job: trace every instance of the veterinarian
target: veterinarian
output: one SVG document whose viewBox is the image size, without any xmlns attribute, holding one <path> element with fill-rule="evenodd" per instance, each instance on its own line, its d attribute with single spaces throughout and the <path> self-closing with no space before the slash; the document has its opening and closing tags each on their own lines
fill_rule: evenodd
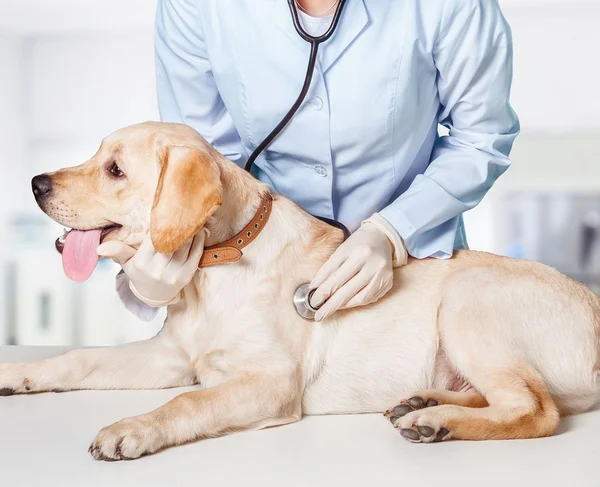
<svg viewBox="0 0 600 487">
<path fill-rule="evenodd" d="M 461 214 L 477 205 L 499 176 L 509 167 L 509 156 L 520 122 L 509 104 L 512 75 L 512 36 L 496 0 L 348 0 L 333 37 L 322 46 L 307 100 L 282 133 L 256 161 L 254 175 L 311 213 L 342 222 L 353 232 L 312 280 L 314 306 L 324 302 L 315 319 L 319 321 L 340 309 L 369 304 L 381 298 L 392 286 L 394 267 L 406 265 L 408 258 L 449 258 L 454 250 L 468 247 Z M 286 0 L 158 0 L 155 39 L 158 98 L 162 121 L 190 124 L 226 157 L 243 167 L 249 155 L 284 116 L 302 88 L 310 47 L 295 31 Z M 197 267 L 187 256 L 196 255 L 203 242 L 200 234 L 183 249 L 172 256 L 158 255 L 148 241 L 136 252 L 131 249 L 116 258 L 124 266 L 116 281 L 119 293 L 126 306 L 142 319 L 152 319 L 158 307 L 167 305 L 189 283 Z M 333 0 L 296 0 L 303 26 L 312 36 L 326 32 L 338 2 Z M 438 123 L 450 129 L 448 136 L 438 136 Z"/>
</svg>

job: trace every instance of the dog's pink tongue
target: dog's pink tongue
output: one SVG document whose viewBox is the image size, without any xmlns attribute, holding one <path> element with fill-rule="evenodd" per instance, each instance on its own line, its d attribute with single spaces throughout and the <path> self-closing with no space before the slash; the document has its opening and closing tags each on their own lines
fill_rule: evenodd
<svg viewBox="0 0 600 487">
<path fill-rule="evenodd" d="M 94 270 L 99 259 L 96 250 L 100 242 L 102 229 L 84 231 L 72 230 L 66 236 L 62 257 L 63 267 L 66 275 L 71 279 L 80 282 L 86 281 L 90 277 Z"/>
</svg>

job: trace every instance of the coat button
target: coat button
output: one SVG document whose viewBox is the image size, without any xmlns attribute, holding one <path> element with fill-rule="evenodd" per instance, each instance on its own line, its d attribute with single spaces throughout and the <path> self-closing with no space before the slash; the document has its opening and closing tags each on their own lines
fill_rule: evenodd
<svg viewBox="0 0 600 487">
<path fill-rule="evenodd" d="M 318 96 L 313 98 L 308 103 L 317 111 L 322 109 L 324 105 L 324 104 L 323 100 L 319 97 Z"/>
<path fill-rule="evenodd" d="M 328 173 L 326 168 L 324 166 L 320 165 L 316 165 L 314 168 L 314 170 L 318 175 L 322 177 L 326 177 Z"/>
</svg>

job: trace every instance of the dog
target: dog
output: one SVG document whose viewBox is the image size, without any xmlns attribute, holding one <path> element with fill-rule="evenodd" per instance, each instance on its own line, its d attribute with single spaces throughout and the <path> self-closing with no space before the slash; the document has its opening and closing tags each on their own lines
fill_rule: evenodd
<svg viewBox="0 0 600 487">
<path fill-rule="evenodd" d="M 408 265 L 395 270 L 393 289 L 373 305 L 339 311 L 319 324 L 306 321 L 296 313 L 291 300 L 297 286 L 310 280 L 343 240 L 342 232 L 315 218 L 281 195 L 273 194 L 268 221 L 234 261 L 199 268 L 177 303 L 170 305 L 163 329 L 152 339 L 110 348 L 75 349 L 55 358 L 29 363 L 0 364 L 1 395 L 89 389 L 155 389 L 197 385 L 199 389 L 184 393 L 151 412 L 119 421 L 100 430 L 88 450 L 96 460 L 134 459 L 179 444 L 239 431 L 282 425 L 300 420 L 303 415 L 384 413 L 405 439 L 418 443 L 458 440 L 514 439 L 552 436 L 562 416 L 590 410 L 599 397 L 600 301 L 589 289 L 545 265 L 472 251 L 457 251 L 450 260 L 410 259 Z M 115 239 L 137 248 L 149 232 L 157 252 L 173 253 L 199 231 L 206 231 L 208 249 L 233 237 L 266 208 L 263 202 L 269 188 L 223 157 L 189 126 L 148 122 L 121 129 L 105 139 L 96 154 L 84 164 L 33 178 L 33 189 L 39 207 L 53 220 L 84 234 L 79 266 L 97 258 L 93 245 Z"/>
</svg>

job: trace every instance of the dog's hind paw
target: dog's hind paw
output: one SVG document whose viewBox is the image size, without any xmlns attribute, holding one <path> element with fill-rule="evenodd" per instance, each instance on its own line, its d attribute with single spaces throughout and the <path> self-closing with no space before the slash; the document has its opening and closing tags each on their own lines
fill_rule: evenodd
<svg viewBox="0 0 600 487">
<path fill-rule="evenodd" d="M 451 430 L 448 426 L 446 417 L 439 408 L 433 408 L 429 409 L 426 404 L 420 409 L 414 410 L 400 417 L 396 417 L 392 422 L 395 428 L 398 429 L 402 437 L 411 442 L 416 443 L 431 443 L 449 440 L 452 436 Z"/>
<path fill-rule="evenodd" d="M 449 439 L 450 432 L 448 429 L 444 428 L 435 429 L 429 426 L 420 426 L 414 425 L 409 428 L 401 428 L 400 431 L 401 436 L 413 443 L 427 443 L 443 441 Z"/>
<path fill-rule="evenodd" d="M 399 418 L 400 418 L 411 412 L 425 408 L 438 406 L 439 404 L 437 400 L 432 398 L 424 398 L 420 396 L 414 396 L 409 399 L 403 401 L 396 406 L 387 410 L 384 414 L 393 423 Z"/>
<path fill-rule="evenodd" d="M 416 393 L 408 399 L 402 401 L 396 406 L 386 411 L 385 414 L 399 431 L 402 437 L 411 442 L 416 443 L 430 443 L 443 441 L 451 438 L 451 431 L 444 423 L 443 417 L 436 406 L 440 405 L 440 400 L 435 398 L 430 394 L 425 392 L 423 393 Z"/>
</svg>

